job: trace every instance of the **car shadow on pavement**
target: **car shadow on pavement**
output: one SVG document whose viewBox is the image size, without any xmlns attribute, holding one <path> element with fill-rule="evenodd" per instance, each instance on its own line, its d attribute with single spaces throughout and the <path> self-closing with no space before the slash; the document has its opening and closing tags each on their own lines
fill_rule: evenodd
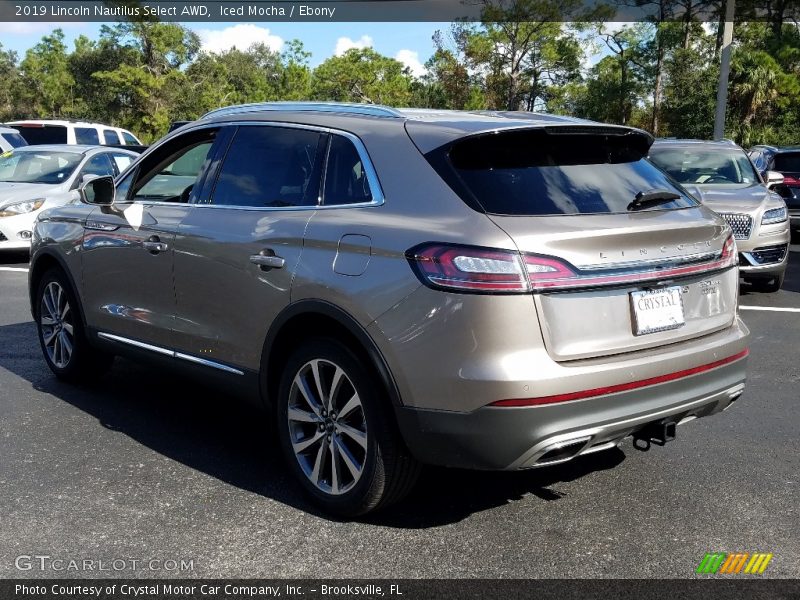
<svg viewBox="0 0 800 600">
<path fill-rule="evenodd" d="M 265 414 L 251 407 L 242 400 L 166 370 L 117 358 L 111 372 L 90 385 L 76 386 L 61 382 L 50 373 L 41 357 L 33 322 L 0 326 L 0 367 L 30 382 L 34 390 L 68 403 L 95 418 L 103 427 L 126 435 L 154 451 L 233 486 L 264 496 L 323 518 L 328 518 L 309 503 L 283 464 L 283 458 Z M 557 483 L 571 481 L 595 471 L 612 468 L 624 460 L 624 452 L 614 449 L 557 466 L 518 473 L 491 473 L 427 467 L 408 500 L 362 520 L 368 523 L 400 528 L 426 528 L 457 522 L 475 513 L 517 501 L 531 494 L 545 501 L 558 500 L 564 494 L 549 487 Z"/>
</svg>

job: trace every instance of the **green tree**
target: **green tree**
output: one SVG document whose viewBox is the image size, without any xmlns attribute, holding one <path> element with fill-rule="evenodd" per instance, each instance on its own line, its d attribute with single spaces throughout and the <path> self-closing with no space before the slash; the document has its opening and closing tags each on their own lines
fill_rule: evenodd
<svg viewBox="0 0 800 600">
<path fill-rule="evenodd" d="M 394 59 L 381 55 L 370 48 L 350 49 L 342 55 L 329 58 L 313 70 L 311 82 L 312 99 L 351 102 L 376 103 L 401 106 L 407 105 L 411 97 L 411 79 L 402 63 Z"/>
<path fill-rule="evenodd" d="M 1 42 L 0 45 L 0 81 L 4 82 L 0 88 L 0 121 L 7 120 L 18 116 L 17 109 L 17 104 L 15 101 L 15 92 L 20 89 L 20 75 L 17 68 L 17 55 L 14 51 L 8 50 L 4 50 Z"/>
<path fill-rule="evenodd" d="M 20 77 L 17 102 L 19 107 L 25 107 L 24 112 L 29 117 L 51 118 L 68 117 L 74 113 L 75 83 L 68 66 L 67 48 L 64 42 L 64 35 L 62 29 L 55 29 L 52 34 L 42 37 L 40 42 L 27 52 L 20 66 L 21 79 Z"/>
</svg>

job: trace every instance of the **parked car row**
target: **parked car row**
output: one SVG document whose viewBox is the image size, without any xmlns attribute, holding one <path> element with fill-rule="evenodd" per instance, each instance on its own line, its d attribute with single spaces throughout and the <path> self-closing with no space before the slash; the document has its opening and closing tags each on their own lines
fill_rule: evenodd
<svg viewBox="0 0 800 600">
<path fill-rule="evenodd" d="M 48 209 L 76 202 L 79 198 L 78 187 L 93 177 L 118 176 L 138 157 L 137 153 L 121 148 L 79 145 L 26 145 L 0 153 L 0 250 L 16 250 L 29 248 L 35 221 L 39 214 Z"/>
<path fill-rule="evenodd" d="M 131 145 L 140 147 L 141 143 L 130 131 L 121 128 L 95 123 L 66 120 L 23 120 L 8 122 L 8 126 L 16 130 L 30 145 L 41 144 L 105 145 L 120 146 Z"/>
</svg>

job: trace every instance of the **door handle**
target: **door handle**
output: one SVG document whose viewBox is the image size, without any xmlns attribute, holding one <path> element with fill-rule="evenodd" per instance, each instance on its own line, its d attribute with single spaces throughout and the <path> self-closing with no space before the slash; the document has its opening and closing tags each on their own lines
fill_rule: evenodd
<svg viewBox="0 0 800 600">
<path fill-rule="evenodd" d="M 255 255 L 251 255 L 249 259 L 251 263 L 259 265 L 262 270 L 266 271 L 272 269 L 279 269 L 285 267 L 285 259 L 275 255 L 273 250 L 269 249 L 261 250 L 261 253 Z"/>
<path fill-rule="evenodd" d="M 164 251 L 168 250 L 168 245 L 160 240 L 159 236 L 154 235 L 142 242 L 142 247 L 147 250 L 153 254 L 157 254 Z"/>
</svg>

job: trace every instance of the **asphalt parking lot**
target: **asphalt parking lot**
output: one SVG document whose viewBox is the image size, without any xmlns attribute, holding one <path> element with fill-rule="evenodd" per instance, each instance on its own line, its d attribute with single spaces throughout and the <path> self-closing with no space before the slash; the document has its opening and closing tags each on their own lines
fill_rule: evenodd
<svg viewBox="0 0 800 600">
<path fill-rule="evenodd" d="M 744 396 L 730 411 L 680 427 L 677 442 L 642 454 L 630 445 L 558 467 L 521 473 L 477 473 L 428 468 L 412 496 L 402 504 L 359 523 L 336 522 L 317 513 L 301 495 L 282 465 L 276 446 L 264 435 L 261 416 L 218 391 L 120 359 L 110 374 L 91 387 L 77 388 L 56 381 L 42 360 L 28 306 L 24 255 L 0 256 L 0 577 L 97 576 L 92 572 L 21 571 L 14 565 L 19 555 L 44 555 L 66 560 L 192 561 L 192 571 L 122 571 L 118 576 L 257 577 L 616 577 L 691 577 L 706 552 L 767 552 L 775 554 L 764 576 L 800 578 L 800 445 L 797 438 L 800 421 L 800 245 L 793 246 L 785 288 L 777 294 L 742 293 L 742 315 L 752 331 L 749 385 Z"/>
</svg>

